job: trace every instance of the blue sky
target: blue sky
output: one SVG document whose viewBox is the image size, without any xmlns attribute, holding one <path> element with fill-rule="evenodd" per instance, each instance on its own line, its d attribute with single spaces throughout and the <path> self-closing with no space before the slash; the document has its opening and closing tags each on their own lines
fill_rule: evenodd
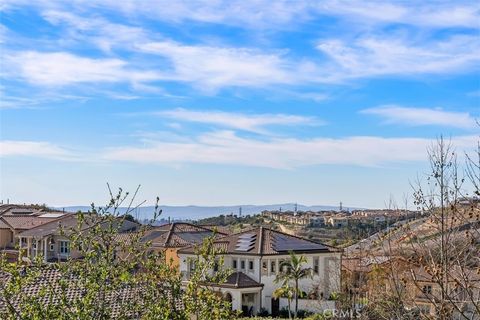
<svg viewBox="0 0 480 320">
<path fill-rule="evenodd" d="M 0 198 L 12 202 L 57 205 L 102 204 L 107 197 L 106 182 L 131 190 L 142 184 L 141 199 L 153 200 L 158 194 L 162 203 L 182 205 L 259 204 L 288 202 L 335 205 L 341 201 L 349 206 L 382 207 L 392 195 L 399 202 L 412 191 L 409 182 L 427 170 L 426 149 L 438 135 L 449 136 L 458 151 L 471 150 L 478 139 L 479 130 L 475 122 L 480 115 L 480 6 L 477 1 L 382 1 L 133 1 L 128 0 L 42 1 L 2 0 L 0 4 L 1 15 L 0 156 Z"/>
</svg>

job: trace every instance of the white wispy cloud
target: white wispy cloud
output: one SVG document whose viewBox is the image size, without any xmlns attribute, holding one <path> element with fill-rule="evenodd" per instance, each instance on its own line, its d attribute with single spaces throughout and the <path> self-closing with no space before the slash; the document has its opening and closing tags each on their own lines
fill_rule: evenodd
<svg viewBox="0 0 480 320">
<path fill-rule="evenodd" d="M 34 2 L 23 0 L 3 0 L 0 8 L 7 9 L 25 5 L 34 6 L 44 9 L 62 9 L 67 11 L 78 10 L 94 10 L 105 9 L 117 11 L 128 17 L 136 17 L 141 16 L 166 22 L 178 24 L 193 21 L 203 23 L 222 24 L 238 26 L 251 29 L 266 28 L 270 29 L 291 27 L 312 19 L 320 15 L 331 15 L 343 19 L 347 22 L 378 23 L 397 23 L 433 27 L 464 27 L 477 28 L 480 16 L 478 3 L 460 0 L 455 2 L 431 1 L 400 1 L 336 0 L 325 2 L 318 2 L 306 0 L 289 1 L 285 0 L 270 1 L 266 0 L 245 1 L 239 0 L 218 0 L 214 1 L 204 0 L 196 1 L 184 0 L 172 1 L 166 0 L 148 1 L 124 0 L 120 1 L 112 0 L 91 0 L 86 2 L 81 0 L 63 1 L 52 1 L 38 0 Z"/>
<path fill-rule="evenodd" d="M 439 109 L 415 108 L 392 105 L 386 105 L 362 110 L 360 113 L 376 115 L 384 118 L 387 123 L 395 123 L 412 126 L 433 125 L 448 127 L 454 127 L 467 129 L 471 129 L 476 127 L 475 117 L 467 112 L 460 112 L 446 111 Z"/>
<path fill-rule="evenodd" d="M 116 58 L 97 58 L 85 57 L 66 52 L 43 52 L 33 51 L 11 52 L 6 56 L 6 75 L 21 78 L 36 85 L 51 86 L 64 86 L 82 83 L 130 83 L 134 89 L 151 82 L 160 81 L 173 81 L 190 83 L 195 87 L 208 92 L 213 92 L 226 87 L 265 87 L 277 84 L 286 85 L 296 85 L 318 83 L 335 83 L 354 78 L 365 78 L 381 76 L 403 76 L 423 74 L 448 74 L 454 72 L 469 71 L 479 67 L 480 56 L 476 54 L 480 49 L 480 39 L 472 36 L 456 36 L 445 41 L 427 45 L 411 44 L 401 39 L 362 38 L 351 44 L 338 40 L 324 40 L 316 47 L 330 59 L 314 63 L 308 60 L 294 61 L 282 52 L 264 52 L 258 49 L 193 45 L 184 45 L 173 41 L 138 43 L 133 50 L 162 57 L 159 63 L 150 62 L 148 68 L 135 61 L 127 61 Z"/>
<path fill-rule="evenodd" d="M 105 9 L 117 11 L 127 16 L 143 16 L 148 18 L 176 24 L 192 21 L 206 23 L 223 24 L 253 28 L 286 25 L 297 19 L 302 20 L 308 16 L 308 10 L 313 8 L 305 1 L 286 1 L 282 0 L 273 2 L 261 0 L 249 1 L 210 1 L 206 0 L 194 1 L 170 1 L 166 0 L 146 1 L 125 0 L 119 1 L 109 0 L 75 1 L 68 3 L 62 3 L 56 4 L 64 9 L 71 9 L 81 5 L 82 9 Z M 41 8 L 50 8 L 53 6 L 47 1 L 38 1 L 35 5 Z M 3 0 L 9 2 L 25 3 L 25 0 Z"/>
<path fill-rule="evenodd" d="M 221 127 L 259 133 L 265 133 L 266 131 L 265 127 L 276 125 L 292 126 L 293 125 L 320 125 L 324 123 L 321 120 L 311 117 L 283 114 L 249 114 L 218 111 L 202 111 L 188 110 L 181 108 L 154 113 L 158 116 L 164 117 L 180 121 L 192 122 L 210 124 Z"/>
<path fill-rule="evenodd" d="M 72 160 L 74 157 L 72 153 L 66 149 L 57 145 L 53 144 L 49 142 L 35 141 L 2 140 L 4 141 L 0 141 L 0 157 L 22 156 L 31 157 L 47 158 L 51 159 L 62 160 Z"/>
<path fill-rule="evenodd" d="M 302 64 L 293 64 L 278 53 L 266 53 L 256 49 L 233 47 L 218 47 L 199 45 L 185 45 L 172 41 L 163 42 L 152 42 L 138 45 L 138 50 L 146 53 L 158 55 L 166 58 L 171 62 L 172 68 L 170 75 L 171 80 L 189 82 L 198 87 L 212 90 L 226 86 L 241 86 L 245 87 L 262 86 L 278 83 L 282 84 L 295 83 L 298 77 L 293 73 L 294 65 L 298 70 L 301 76 Z"/>
<path fill-rule="evenodd" d="M 336 67 L 331 67 L 329 72 L 331 79 L 360 78 L 388 75 L 444 74 L 468 70 L 479 67 L 480 57 L 477 53 L 480 49 L 480 39 L 476 36 L 453 36 L 449 39 L 419 43 L 400 37 L 393 38 L 379 37 L 362 37 L 351 43 L 339 39 L 323 40 L 317 45 L 317 49 L 325 54 L 336 63 Z"/>
<path fill-rule="evenodd" d="M 120 59 L 98 58 L 100 59 L 83 57 L 65 52 L 47 52 L 28 51 L 11 54 L 5 58 L 9 63 L 7 72 L 13 77 L 18 76 L 33 84 L 51 86 L 63 86 L 72 84 L 90 82 L 90 83 L 101 82 L 136 82 L 151 81 L 160 77 L 159 75 L 154 72 L 146 70 L 136 70 L 128 66 L 127 62 Z"/>
<path fill-rule="evenodd" d="M 39 1 L 34 4 L 45 20 L 57 27 L 65 27 L 60 30 L 61 37 L 50 40 L 61 48 L 56 52 L 23 51 L 17 52 L 6 49 L 5 57 L 13 70 L 6 76 L 19 75 L 28 82 L 40 85 L 61 86 L 82 83 L 110 83 L 129 82 L 133 88 L 152 87 L 148 82 L 161 81 L 184 82 L 211 94 L 225 87 L 272 87 L 276 85 L 290 86 L 337 83 L 352 79 L 385 76 L 406 76 L 430 74 L 449 74 L 457 72 L 470 72 L 479 68 L 480 39 L 474 34 L 452 35 L 441 39 L 421 30 L 426 25 L 433 28 L 463 27 L 474 28 L 480 11 L 478 5 L 463 3 L 414 6 L 410 3 L 358 1 L 331 1 L 327 3 L 314 3 L 307 1 L 253 1 L 198 1 L 167 1 L 163 6 L 159 2 L 115 1 L 102 0 L 101 2 L 59 2 Z M 165 22 L 186 23 L 191 20 L 207 23 L 232 24 L 245 27 L 268 25 L 279 26 L 316 18 L 324 15 L 340 17 L 342 21 L 353 21 L 362 23 L 356 32 L 340 32 L 331 38 L 319 39 L 316 46 L 320 54 L 301 56 L 292 54 L 292 49 L 269 49 L 244 46 L 238 47 L 223 44 L 207 45 L 201 42 L 186 44 L 153 32 L 135 16 L 145 16 Z M 381 33 L 381 27 L 373 33 L 370 23 L 398 23 L 416 25 L 415 31 L 403 28 L 402 34 Z M 79 56 L 68 51 L 80 44 L 92 44 L 105 55 L 98 58 Z M 122 23 L 113 22 L 100 13 L 106 9 L 120 12 L 125 18 Z M 27 4 L 21 1 L 5 1 L 5 10 Z M 130 53 L 128 63 L 122 54 L 115 55 L 117 49 Z M 322 97 L 311 97 L 316 100 Z"/>
<path fill-rule="evenodd" d="M 77 41 L 81 43 L 90 42 L 107 53 L 111 52 L 113 48 L 118 47 L 124 50 L 131 48 L 138 43 L 146 42 L 149 37 L 146 31 L 141 27 L 117 23 L 113 23 L 108 20 L 98 16 L 89 17 L 85 17 L 69 12 L 57 10 L 46 10 L 42 12 L 42 17 L 51 24 L 57 26 L 66 26 L 62 41 Z"/>
<path fill-rule="evenodd" d="M 479 7 L 478 3 L 467 1 L 444 2 L 414 1 L 384 1 L 380 2 L 376 1 L 354 0 L 338 0 L 316 5 L 318 11 L 342 17 L 349 21 L 358 21 L 370 23 L 397 23 L 438 28 L 457 27 L 478 28 L 478 21 L 480 17 Z"/>
<path fill-rule="evenodd" d="M 424 138 L 388 138 L 368 136 L 358 136 L 342 138 L 285 139 L 275 138 L 265 141 L 243 138 L 230 131 L 219 131 L 202 135 L 190 141 L 182 142 L 173 142 L 163 141 L 151 142 L 144 147 L 128 146 L 110 149 L 104 154 L 103 158 L 112 161 L 121 161 L 156 164 L 171 164 L 175 165 L 193 163 L 236 165 L 284 169 L 290 169 L 304 166 L 332 164 L 341 165 L 374 166 L 400 162 L 425 161 L 425 149 L 432 144 L 432 140 Z M 460 149 L 471 149 L 475 144 L 477 137 L 473 136 L 454 137 L 451 142 Z"/>
</svg>

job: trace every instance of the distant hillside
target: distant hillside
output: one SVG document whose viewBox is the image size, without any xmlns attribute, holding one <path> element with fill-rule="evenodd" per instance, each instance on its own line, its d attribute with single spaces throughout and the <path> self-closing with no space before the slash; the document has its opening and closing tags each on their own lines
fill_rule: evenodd
<svg viewBox="0 0 480 320">
<path fill-rule="evenodd" d="M 166 219 L 170 218 L 176 220 L 195 220 L 210 217 L 217 216 L 221 214 L 228 214 L 232 213 L 238 215 L 241 207 L 242 215 L 251 215 L 260 213 L 265 210 L 277 210 L 281 208 L 283 211 L 294 210 L 295 204 L 293 203 L 287 203 L 283 204 L 263 205 L 247 205 L 225 206 L 160 206 L 163 211 L 161 218 Z M 153 217 L 154 206 L 140 207 L 133 215 L 139 219 L 149 219 Z M 306 211 L 310 210 L 314 211 L 327 210 L 338 210 L 338 207 L 321 205 L 307 206 L 298 204 L 296 208 L 300 211 Z M 91 208 L 88 206 L 70 206 L 68 207 L 64 207 L 65 211 L 71 212 L 86 211 Z M 121 208 L 122 213 L 127 208 Z M 57 209 L 63 209 L 63 207 L 57 207 Z M 351 207 L 350 209 L 360 209 Z"/>
</svg>

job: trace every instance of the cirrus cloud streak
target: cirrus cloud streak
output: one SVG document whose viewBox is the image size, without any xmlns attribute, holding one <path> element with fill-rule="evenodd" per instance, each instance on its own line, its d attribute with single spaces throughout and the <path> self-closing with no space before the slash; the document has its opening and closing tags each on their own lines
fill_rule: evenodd
<svg viewBox="0 0 480 320">
<path fill-rule="evenodd" d="M 434 142 L 430 139 L 422 138 L 389 138 L 369 136 L 357 136 L 342 138 L 284 139 L 276 138 L 265 140 L 257 140 L 240 137 L 231 131 L 219 131 L 205 134 L 186 142 L 173 142 L 163 141 L 151 142 L 144 147 L 130 146 L 109 149 L 104 155 L 104 159 L 115 161 L 124 161 L 138 163 L 161 164 L 215 164 L 249 166 L 282 169 L 289 169 L 313 165 L 336 165 L 377 166 L 401 162 L 425 161 L 425 150 Z M 477 137 L 473 136 L 454 137 L 451 142 L 460 149 L 471 149 L 475 144 Z"/>
<path fill-rule="evenodd" d="M 405 107 L 393 105 L 388 105 L 379 107 L 364 109 L 360 113 L 376 115 L 384 118 L 387 123 L 395 123 L 412 126 L 433 125 L 448 127 L 454 127 L 468 129 L 472 129 L 477 126 L 475 118 L 470 114 L 466 112 L 461 112 L 445 111 L 440 109 L 418 108 Z"/>
<path fill-rule="evenodd" d="M 250 114 L 219 111 L 206 111 L 188 110 L 181 108 L 176 108 L 176 109 L 158 112 L 155 113 L 155 115 L 180 121 L 210 124 L 222 127 L 258 133 L 266 133 L 265 126 L 280 125 L 284 126 L 301 125 L 320 125 L 325 124 L 321 121 L 312 117 L 308 117 L 296 115 L 280 114 Z"/>
<path fill-rule="evenodd" d="M 37 141 L 2 140 L 4 141 L 0 141 L 0 157 L 12 157 L 16 156 L 31 157 L 44 158 L 60 160 L 70 160 L 73 158 L 73 154 L 66 149 L 56 145 L 49 142 Z"/>
</svg>

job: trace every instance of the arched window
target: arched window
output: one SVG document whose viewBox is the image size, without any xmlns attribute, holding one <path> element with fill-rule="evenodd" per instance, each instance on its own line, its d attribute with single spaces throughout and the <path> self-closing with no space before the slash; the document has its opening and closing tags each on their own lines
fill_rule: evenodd
<svg viewBox="0 0 480 320">
<path fill-rule="evenodd" d="M 225 292 L 224 299 L 224 300 L 230 303 L 232 309 L 233 306 L 232 303 L 233 298 L 232 300 L 232 296 L 228 291 L 226 294 Z"/>
</svg>

